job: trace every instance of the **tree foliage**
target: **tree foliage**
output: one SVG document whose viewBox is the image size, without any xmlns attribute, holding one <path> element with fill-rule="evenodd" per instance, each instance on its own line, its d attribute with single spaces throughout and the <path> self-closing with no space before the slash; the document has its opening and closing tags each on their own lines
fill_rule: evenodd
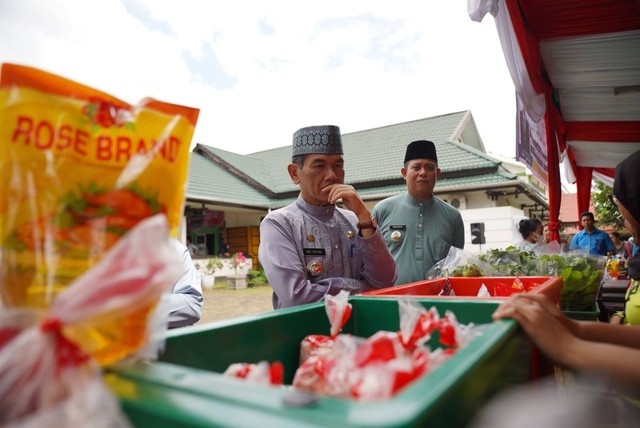
<svg viewBox="0 0 640 428">
<path fill-rule="evenodd" d="M 618 215 L 620 215 L 618 208 L 610 201 L 608 195 L 613 192 L 612 188 L 599 180 L 594 179 L 592 183 L 591 198 L 594 208 L 594 215 L 599 224 L 604 225 L 608 224 L 618 226 L 616 219 Z"/>
</svg>

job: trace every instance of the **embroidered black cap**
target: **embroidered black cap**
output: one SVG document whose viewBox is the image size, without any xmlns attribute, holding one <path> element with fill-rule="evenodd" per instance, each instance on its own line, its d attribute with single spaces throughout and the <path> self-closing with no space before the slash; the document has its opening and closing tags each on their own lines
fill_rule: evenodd
<svg viewBox="0 0 640 428">
<path fill-rule="evenodd" d="M 340 129 L 338 126 L 330 125 L 323 125 L 321 126 L 315 126 L 305 127 L 297 130 L 293 135 L 292 157 L 311 154 L 334 154 L 343 155 L 343 150 Z"/>
</svg>

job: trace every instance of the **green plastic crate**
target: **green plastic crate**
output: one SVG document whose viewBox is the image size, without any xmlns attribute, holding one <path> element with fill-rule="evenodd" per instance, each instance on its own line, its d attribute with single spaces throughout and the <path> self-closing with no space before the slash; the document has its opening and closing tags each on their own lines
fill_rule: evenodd
<svg viewBox="0 0 640 428">
<path fill-rule="evenodd" d="M 599 320 L 600 311 L 598 303 L 594 302 L 591 310 L 585 311 L 573 311 L 575 310 L 570 311 L 566 310 L 563 311 L 565 315 L 570 318 L 578 320 L 595 321 Z"/>
<path fill-rule="evenodd" d="M 479 408 L 498 390 L 509 384 L 525 382 L 529 379 L 531 345 L 514 321 L 508 320 L 491 323 L 491 315 L 499 303 L 495 301 L 426 299 L 416 299 L 425 307 L 435 306 L 442 315 L 448 309 L 453 311 L 461 323 L 490 323 L 483 332 L 444 364 L 404 389 L 394 397 L 386 401 L 364 402 L 320 396 L 313 405 L 293 407 L 284 403 L 300 395 L 290 386 L 270 387 L 225 377 L 220 374 L 231 364 L 239 362 L 280 361 L 285 365 L 285 383 L 290 384 L 299 363 L 299 345 L 307 334 L 328 334 L 329 326 L 323 302 L 168 332 L 166 350 L 161 361 L 131 365 L 121 364 L 107 371 L 106 380 L 120 398 L 124 410 L 136 427 L 246 427 L 250 426 L 271 427 L 307 426 L 350 427 L 464 426 Z M 380 330 L 398 331 L 399 327 L 398 299 L 361 297 L 350 298 L 354 310 L 343 332 L 368 337 Z"/>
</svg>

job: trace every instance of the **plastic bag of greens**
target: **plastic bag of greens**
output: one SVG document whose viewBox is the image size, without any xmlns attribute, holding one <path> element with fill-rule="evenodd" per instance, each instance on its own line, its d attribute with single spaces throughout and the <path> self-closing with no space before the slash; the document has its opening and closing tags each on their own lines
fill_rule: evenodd
<svg viewBox="0 0 640 428">
<path fill-rule="evenodd" d="M 531 251 L 522 251 L 512 246 L 502 249 L 491 249 L 478 256 L 479 260 L 489 265 L 494 270 L 499 274 L 491 276 L 531 276 L 536 275 L 536 263 L 537 255 Z"/>
<path fill-rule="evenodd" d="M 471 277 L 496 276 L 498 273 L 475 255 L 468 251 L 451 246 L 449 251 L 446 257 L 435 264 L 425 275 L 425 279 L 432 279 L 449 276 L 452 277 Z"/>
<path fill-rule="evenodd" d="M 589 311 L 593 310 L 599 287 L 605 272 L 606 256 L 595 256 L 577 252 L 558 254 L 543 254 L 538 258 L 537 267 L 539 276 L 563 276 L 563 286 L 561 298 L 561 308 L 566 311 Z"/>
</svg>

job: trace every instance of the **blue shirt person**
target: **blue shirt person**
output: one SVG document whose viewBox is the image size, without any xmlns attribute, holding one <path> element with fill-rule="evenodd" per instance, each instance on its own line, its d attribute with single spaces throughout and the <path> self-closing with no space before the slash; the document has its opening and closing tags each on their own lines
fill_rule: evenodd
<svg viewBox="0 0 640 428">
<path fill-rule="evenodd" d="M 610 255 L 614 253 L 616 249 L 615 245 L 607 233 L 603 231 L 596 229 L 594 225 L 595 221 L 593 213 L 589 212 L 583 212 L 580 217 L 583 230 L 577 233 L 574 237 L 570 245 L 570 250 L 586 250 L 589 255 Z"/>
</svg>

